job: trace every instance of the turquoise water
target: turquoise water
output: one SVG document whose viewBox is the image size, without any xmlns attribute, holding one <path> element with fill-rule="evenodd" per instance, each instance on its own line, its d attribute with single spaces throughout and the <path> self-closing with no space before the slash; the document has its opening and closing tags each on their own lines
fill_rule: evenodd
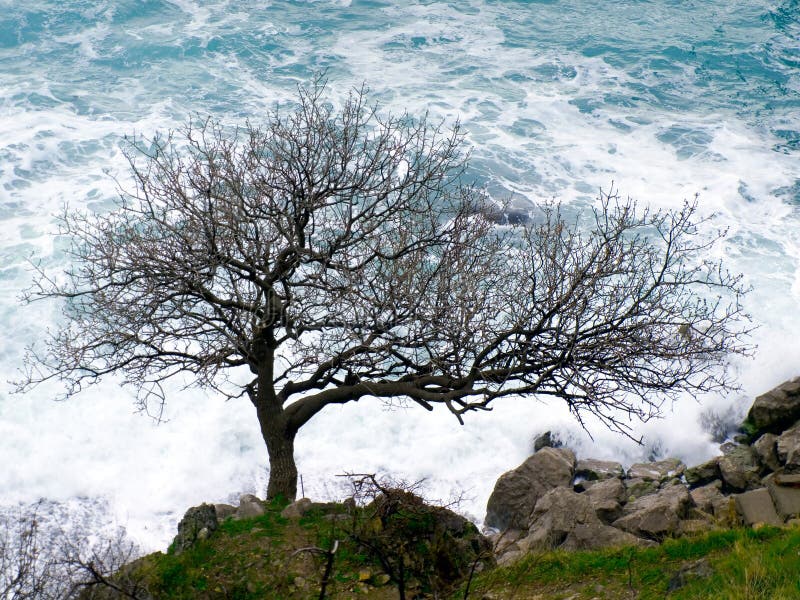
<svg viewBox="0 0 800 600">
<path fill-rule="evenodd" d="M 748 306 L 758 324 L 756 358 L 740 365 L 743 395 L 681 402 L 666 421 L 639 428 L 650 444 L 692 460 L 715 451 L 698 424 L 698 414 L 707 407 L 743 407 L 749 398 L 800 370 L 798 302 L 800 285 L 800 2 L 623 1 L 619 2 L 472 0 L 453 2 L 266 1 L 0 1 L 0 319 L 9 335 L 0 348 L 0 381 L 15 378 L 25 346 L 36 340 L 56 317 L 54 306 L 21 307 L 16 296 L 28 284 L 30 257 L 54 269 L 64 266 L 63 241 L 52 239 L 53 215 L 63 203 L 107 211 L 126 172 L 119 148 L 121 136 L 176 128 L 193 116 L 213 115 L 226 123 L 259 122 L 275 104 L 290 101 L 296 85 L 325 70 L 333 103 L 364 81 L 385 109 L 463 121 L 473 153 L 470 174 L 498 198 L 512 196 L 522 207 L 552 196 L 581 208 L 612 183 L 646 205 L 670 207 L 698 193 L 703 211 L 730 234 L 720 252 L 755 287 Z M 0 503 L 27 502 L 42 496 L 66 503 L 80 497 L 105 502 L 108 510 L 150 547 L 164 543 L 176 516 L 187 504 L 221 499 L 240 491 L 261 491 L 265 462 L 253 416 L 246 404 L 224 403 L 197 390 L 176 391 L 168 408 L 169 423 L 156 427 L 145 416 L 133 415 L 130 397 L 112 381 L 67 403 L 53 403 L 59 386 L 40 388 L 25 396 L 10 396 L 10 386 L 0 387 L 0 459 L 10 466 L 0 471 Z M 597 429 L 591 442 L 557 405 L 510 404 L 459 429 L 446 417 L 360 404 L 321 415 L 300 438 L 298 454 L 307 487 L 320 496 L 340 493 L 336 472 L 383 469 L 429 479 L 434 496 L 465 488 L 471 498 L 463 510 L 480 519 L 494 477 L 526 456 L 531 436 L 549 425 L 566 432 L 583 453 L 635 457 L 642 451 Z"/>
</svg>

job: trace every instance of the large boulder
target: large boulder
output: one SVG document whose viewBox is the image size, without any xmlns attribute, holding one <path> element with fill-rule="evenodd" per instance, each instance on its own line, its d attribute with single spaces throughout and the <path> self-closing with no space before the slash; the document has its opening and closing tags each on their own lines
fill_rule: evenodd
<svg viewBox="0 0 800 600">
<path fill-rule="evenodd" d="M 215 505 L 205 503 L 199 506 L 189 508 L 181 520 L 178 525 L 178 532 L 172 543 L 172 549 L 175 554 L 179 554 L 191 547 L 199 540 L 207 539 L 219 526 Z"/>
<path fill-rule="evenodd" d="M 615 520 L 621 515 L 622 509 L 622 503 L 626 498 L 626 489 L 622 481 L 616 478 L 612 478 L 597 482 L 586 491 L 584 495 L 589 498 L 592 507 L 597 515 L 604 523 L 609 524 Z"/>
<path fill-rule="evenodd" d="M 792 427 L 783 432 L 776 440 L 776 450 L 777 456 L 785 471 L 791 473 L 800 472 L 800 421 Z"/>
<path fill-rule="evenodd" d="M 718 465 L 721 478 L 727 489 L 739 492 L 761 487 L 760 476 L 761 468 L 755 452 L 750 446 L 744 445 L 726 446 L 726 453 L 719 458 Z"/>
<path fill-rule="evenodd" d="M 762 466 L 762 469 L 774 472 L 780 469 L 781 465 L 778 458 L 776 444 L 778 436 L 772 433 L 765 433 L 758 438 L 752 445 L 757 458 Z"/>
<path fill-rule="evenodd" d="M 687 468 L 684 474 L 685 479 L 691 488 L 700 487 L 720 478 L 719 467 L 719 457 L 715 457 L 699 465 L 693 467 Z"/>
<path fill-rule="evenodd" d="M 679 531 L 681 519 L 685 518 L 694 504 L 687 488 L 681 485 L 667 486 L 655 494 L 641 497 L 626 505 L 623 510 L 624 516 L 614 522 L 613 526 L 638 536 L 658 541 L 675 534 Z"/>
<path fill-rule="evenodd" d="M 776 526 L 783 524 L 783 519 L 779 516 L 773 503 L 771 493 L 765 488 L 760 488 L 735 495 L 736 508 L 741 515 L 745 524 L 749 525 L 764 524 Z"/>
<path fill-rule="evenodd" d="M 729 507 L 729 499 L 721 492 L 722 486 L 722 482 L 717 480 L 705 485 L 692 489 L 690 493 L 692 500 L 698 509 L 711 515 L 719 519 L 724 519 L 727 515 Z"/>
<path fill-rule="evenodd" d="M 529 535 L 517 543 L 521 551 L 539 550 L 559 548 L 571 550 L 584 549 L 594 549 L 604 547 L 637 544 L 641 541 L 634 536 L 604 524 L 599 520 L 589 497 L 585 494 L 579 494 L 566 488 L 555 488 L 546 493 L 537 503 L 533 515 Z"/>
<path fill-rule="evenodd" d="M 553 488 L 570 486 L 574 477 L 575 456 L 571 449 L 544 447 L 529 458 L 514 470 L 504 473 L 498 480 L 487 504 L 486 526 L 503 530 L 509 528 L 528 529 L 530 518 L 538 500 L 547 492 Z"/>
<path fill-rule="evenodd" d="M 626 502 L 632 502 L 638 498 L 656 493 L 659 489 L 660 486 L 658 481 L 654 481 L 650 479 L 637 478 L 623 480 L 626 488 Z"/>
<path fill-rule="evenodd" d="M 800 418 L 800 376 L 784 383 L 756 398 L 748 414 L 747 421 L 756 434 L 767 432 L 778 433 L 788 428 Z"/>
<path fill-rule="evenodd" d="M 764 479 L 778 514 L 784 520 L 794 518 L 800 516 L 800 475 L 796 474 L 773 474 Z"/>
</svg>

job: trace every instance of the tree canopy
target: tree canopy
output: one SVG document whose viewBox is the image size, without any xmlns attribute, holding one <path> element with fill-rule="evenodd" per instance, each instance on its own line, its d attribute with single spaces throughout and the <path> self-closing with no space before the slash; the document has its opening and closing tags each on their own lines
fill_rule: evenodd
<svg viewBox="0 0 800 600">
<path fill-rule="evenodd" d="M 324 100 L 324 83 L 299 89 L 295 104 L 274 109 L 262 127 L 250 124 L 233 132 L 212 120 L 151 139 L 132 138 L 126 147 L 133 183 L 123 183 L 116 210 L 99 215 L 69 209 L 61 216 L 61 234 L 72 240 L 69 271 L 56 278 L 41 270 L 25 299 L 63 298 L 64 320 L 43 344 L 30 350 L 23 389 L 47 379 L 63 379 L 68 396 L 106 376 L 120 373 L 144 403 L 164 401 L 162 384 L 180 373 L 226 397 L 248 396 L 255 407 L 271 462 L 268 495 L 295 496 L 294 436 L 301 427 L 327 405 L 368 397 L 409 401 L 430 410 L 441 404 L 461 421 L 470 411 L 487 410 L 500 397 L 561 397 L 578 419 L 592 413 L 610 427 L 629 433 L 628 416 L 645 419 L 657 414 L 664 400 L 680 392 L 724 389 L 732 385 L 723 366 L 731 354 L 746 352 L 747 319 L 740 304 L 742 282 L 708 257 L 721 236 L 699 231 L 696 200 L 673 212 L 644 209 L 612 192 L 602 194 L 592 210 L 568 219 L 557 204 L 544 202 L 525 223 L 501 223 L 502 207 L 466 181 L 467 145 L 461 129 L 406 115 L 382 115 L 363 89 L 353 91 L 339 109 Z"/>
</svg>

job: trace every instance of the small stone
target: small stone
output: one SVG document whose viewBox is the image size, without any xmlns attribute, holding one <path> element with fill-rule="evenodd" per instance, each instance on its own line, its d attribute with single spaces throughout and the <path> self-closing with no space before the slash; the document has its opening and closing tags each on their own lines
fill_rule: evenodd
<svg viewBox="0 0 800 600">
<path fill-rule="evenodd" d="M 281 515 L 284 518 L 297 520 L 304 516 L 312 506 L 312 501 L 307 498 L 301 498 L 288 505 L 282 510 Z"/>
<path fill-rule="evenodd" d="M 244 519 L 253 518 L 264 515 L 266 511 L 265 507 L 260 501 L 256 500 L 257 501 L 242 502 L 238 508 L 233 518 L 237 520 Z"/>
<path fill-rule="evenodd" d="M 373 578 L 374 586 L 382 586 L 388 584 L 391 578 L 388 574 L 384 573 L 380 573 Z"/>
<path fill-rule="evenodd" d="M 232 516 L 236 513 L 236 507 L 229 504 L 219 503 L 214 505 L 216 512 L 218 520 L 221 522 Z"/>
<path fill-rule="evenodd" d="M 358 580 L 361 582 L 365 582 L 370 580 L 372 576 L 371 570 L 367 569 L 363 569 L 359 571 L 358 576 Z"/>
</svg>

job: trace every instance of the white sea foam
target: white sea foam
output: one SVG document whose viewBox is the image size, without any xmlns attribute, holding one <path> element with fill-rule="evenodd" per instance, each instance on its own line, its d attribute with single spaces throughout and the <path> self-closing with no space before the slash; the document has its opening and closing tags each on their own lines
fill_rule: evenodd
<svg viewBox="0 0 800 600">
<path fill-rule="evenodd" d="M 299 434 L 297 456 L 307 495 L 326 498 L 344 494 L 346 485 L 336 474 L 352 471 L 384 472 L 415 480 L 426 477 L 429 495 L 443 498 L 467 491 L 463 511 L 480 520 L 495 477 L 527 456 L 535 433 L 554 428 L 582 454 L 633 462 L 653 451 L 699 462 L 717 450 L 700 423 L 703 411 L 743 413 L 753 396 L 798 373 L 800 322 L 795 318 L 800 292 L 800 188 L 796 169 L 800 123 L 798 71 L 777 61 L 756 64 L 760 47 L 788 57 L 797 45 L 790 31 L 770 27 L 767 1 L 681 7 L 667 2 L 611 6 L 598 21 L 590 4 L 574 0 L 554 6 L 521 2 L 374 3 L 367 9 L 348 1 L 241 3 L 183 0 L 143 5 L 103 2 L 73 7 L 50 0 L 3 1 L 0 54 L 0 282 L 0 320 L 10 333 L 0 349 L 0 382 L 17 377 L 24 346 L 40 338 L 58 316 L 54 304 L 19 307 L 15 297 L 30 281 L 26 260 L 35 255 L 53 270 L 64 266 L 63 240 L 52 239 L 53 215 L 63 203 L 106 211 L 117 190 L 112 176 L 125 178 L 120 136 L 168 129 L 195 115 L 213 114 L 229 124 L 258 120 L 314 71 L 327 68 L 331 97 L 341 100 L 351 87 L 366 82 L 387 108 L 462 122 L 474 149 L 471 171 L 493 194 L 515 193 L 534 202 L 548 197 L 584 205 L 614 180 L 622 192 L 654 207 L 674 207 L 698 193 L 703 214 L 717 213 L 712 225 L 730 229 L 721 249 L 731 270 L 743 272 L 754 289 L 746 303 L 758 325 L 756 358 L 737 362 L 743 392 L 726 397 L 683 398 L 663 420 L 635 427 L 646 440 L 643 448 L 590 422 L 591 440 L 557 402 L 503 401 L 489 414 L 472 415 L 461 428 L 449 414 L 415 409 L 388 411 L 372 400 L 331 408 L 314 418 Z M 239 492 L 264 492 L 266 459 L 251 406 L 245 402 L 224 402 L 197 390 L 172 391 L 167 409 L 170 422 L 160 425 L 134 412 L 131 396 L 111 380 L 66 403 L 53 402 L 57 386 L 41 387 L 23 396 L 11 396 L 9 386 L 0 386 L 0 504 L 32 501 L 40 497 L 111 514 L 148 549 L 164 548 L 183 509 L 203 501 L 226 501 Z"/>
</svg>

